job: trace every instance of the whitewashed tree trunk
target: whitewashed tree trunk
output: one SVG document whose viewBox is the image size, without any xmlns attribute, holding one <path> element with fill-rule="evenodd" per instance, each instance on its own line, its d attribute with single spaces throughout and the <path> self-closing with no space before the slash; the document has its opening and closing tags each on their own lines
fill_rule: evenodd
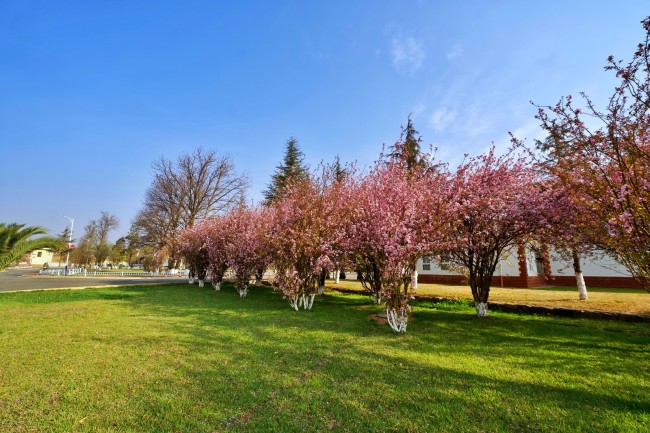
<svg viewBox="0 0 650 433">
<path fill-rule="evenodd" d="M 376 294 L 376 293 L 372 295 L 373 302 L 376 306 L 377 305 L 381 304 L 381 294 Z"/>
<path fill-rule="evenodd" d="M 416 269 L 413 273 L 412 278 L 412 287 L 413 289 L 417 289 L 418 285 L 418 273 Z"/>
<path fill-rule="evenodd" d="M 189 284 L 194 284 L 194 279 L 193 277 L 189 277 Z"/>
<path fill-rule="evenodd" d="M 388 322 L 392 330 L 397 333 L 405 333 L 407 326 L 407 317 L 404 313 L 400 315 L 395 309 L 391 308 L 387 308 L 386 313 Z"/>
<path fill-rule="evenodd" d="M 487 317 L 488 313 L 488 304 L 484 302 L 475 302 L 475 306 L 478 318 L 479 317 Z"/>
<path fill-rule="evenodd" d="M 582 272 L 576 272 L 575 275 L 580 300 L 587 300 L 588 298 L 588 294 L 586 286 Z"/>
<path fill-rule="evenodd" d="M 323 295 L 324 293 L 324 286 L 320 286 L 319 284 L 318 289 L 318 295 Z"/>
<path fill-rule="evenodd" d="M 212 283 L 216 291 L 220 291 L 220 287 L 221 283 L 220 282 L 216 282 L 212 281 Z"/>
<path fill-rule="evenodd" d="M 262 278 L 256 277 L 255 280 L 255 285 L 259 287 L 260 286 L 262 285 Z"/>
<path fill-rule="evenodd" d="M 247 286 L 246 288 L 242 289 L 238 289 L 239 295 L 240 293 L 240 298 L 245 298 L 247 294 L 248 290 Z"/>
<path fill-rule="evenodd" d="M 587 300 L 588 296 L 586 286 L 583 275 L 581 267 L 579 254 L 574 250 L 572 251 L 573 261 L 573 265 L 577 286 L 580 300 Z"/>
<path fill-rule="evenodd" d="M 311 310 L 314 302 L 315 294 L 311 294 L 309 295 L 302 295 L 302 304 L 305 310 Z"/>
<path fill-rule="evenodd" d="M 336 269 L 335 284 L 337 284 L 337 286 L 340 282 L 340 269 Z"/>
<path fill-rule="evenodd" d="M 301 297 L 295 296 L 297 297 L 292 298 L 288 298 L 290 305 L 294 310 L 298 311 L 300 307 L 301 301 Z"/>
<path fill-rule="evenodd" d="M 204 280 L 200 279 L 198 279 L 198 286 L 200 287 L 204 287 Z"/>
</svg>

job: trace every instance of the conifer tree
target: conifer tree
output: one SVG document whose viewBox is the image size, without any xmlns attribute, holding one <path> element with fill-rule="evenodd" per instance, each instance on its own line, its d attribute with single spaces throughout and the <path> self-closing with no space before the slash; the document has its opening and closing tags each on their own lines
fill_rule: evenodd
<svg viewBox="0 0 650 433">
<path fill-rule="evenodd" d="M 58 256 L 58 263 L 57 268 L 60 268 L 61 262 L 64 257 L 73 250 L 70 247 L 70 242 L 73 242 L 70 238 L 70 231 L 69 227 L 66 227 L 63 232 L 56 237 L 60 242 L 57 248 L 53 248 L 52 250 L 55 256 Z"/>
<path fill-rule="evenodd" d="M 333 176 L 334 180 L 338 182 L 341 182 L 346 178 L 347 174 L 347 170 L 343 168 L 341 164 L 339 155 L 336 155 L 334 162 L 332 166 Z"/>
<path fill-rule="evenodd" d="M 422 168 L 426 168 L 428 164 L 426 156 L 422 152 L 420 146 L 422 139 L 417 131 L 414 127 L 411 118 L 409 114 L 406 127 L 402 127 L 402 131 L 400 136 L 400 140 L 390 147 L 391 153 L 387 154 L 389 161 L 405 163 L 408 172 L 417 167 Z"/>
<path fill-rule="evenodd" d="M 290 137 L 286 143 L 285 155 L 281 164 L 276 167 L 276 171 L 272 176 L 271 181 L 264 193 L 266 203 L 269 204 L 277 200 L 281 197 L 286 186 L 298 179 L 305 179 L 308 173 L 308 168 L 304 162 L 304 155 L 298 146 L 298 140 L 294 137 Z"/>
</svg>

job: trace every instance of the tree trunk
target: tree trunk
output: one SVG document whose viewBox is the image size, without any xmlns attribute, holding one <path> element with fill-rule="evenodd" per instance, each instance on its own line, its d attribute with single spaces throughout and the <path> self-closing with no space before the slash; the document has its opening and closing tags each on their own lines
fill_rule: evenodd
<svg viewBox="0 0 650 433">
<path fill-rule="evenodd" d="M 307 295 L 302 295 L 303 297 L 302 303 L 305 310 L 309 310 L 309 312 L 312 308 L 315 296 L 315 294 L 311 294 Z"/>
<path fill-rule="evenodd" d="M 417 270 L 414 270 L 412 277 L 412 287 L 413 289 L 417 289 L 418 285 L 418 274 Z"/>
<path fill-rule="evenodd" d="M 588 298 L 587 288 L 586 287 L 581 268 L 580 260 L 579 256 L 575 250 L 572 251 L 573 259 L 573 265 L 577 286 L 580 300 L 587 300 Z"/>
<path fill-rule="evenodd" d="M 297 297 L 289 298 L 288 299 L 290 305 L 294 310 L 298 311 L 300 307 L 302 298 L 299 296 L 295 296 Z"/>
<path fill-rule="evenodd" d="M 393 308 L 387 308 L 386 313 L 388 322 L 392 330 L 397 333 L 405 333 L 407 325 L 407 318 L 405 313 L 400 314 Z"/>
<path fill-rule="evenodd" d="M 189 278 L 189 284 L 194 284 L 194 279 L 191 275 Z"/>
<path fill-rule="evenodd" d="M 216 291 L 220 291 L 220 288 L 221 282 L 215 282 L 213 278 L 212 282 L 212 286 L 213 285 Z"/>
<path fill-rule="evenodd" d="M 488 306 L 487 302 L 475 302 L 475 306 L 478 318 L 482 318 L 487 317 L 488 313 Z"/>
<path fill-rule="evenodd" d="M 255 283 L 258 287 L 262 285 L 262 282 L 264 273 L 264 269 L 258 269 L 256 272 L 255 279 Z"/>
<path fill-rule="evenodd" d="M 246 288 L 238 288 L 238 293 L 239 291 L 240 298 L 245 298 L 247 294 L 248 288 L 249 287 L 244 287 Z"/>
<path fill-rule="evenodd" d="M 318 276 L 318 282 L 317 293 L 321 296 L 324 292 L 324 286 L 329 272 L 326 268 L 322 268 Z"/>
<path fill-rule="evenodd" d="M 340 281 L 340 271 L 341 270 L 337 269 L 335 271 L 336 274 L 335 279 L 335 284 L 337 284 L 338 285 Z"/>
<path fill-rule="evenodd" d="M 488 309 L 488 304 L 489 288 L 487 291 L 485 288 L 481 287 L 482 279 L 479 278 L 480 281 L 477 282 L 473 285 L 471 284 L 473 298 L 476 311 L 477 317 L 482 318 L 487 317 Z"/>
<path fill-rule="evenodd" d="M 198 279 L 198 286 L 200 287 L 204 287 L 204 280 L 202 279 Z"/>
</svg>

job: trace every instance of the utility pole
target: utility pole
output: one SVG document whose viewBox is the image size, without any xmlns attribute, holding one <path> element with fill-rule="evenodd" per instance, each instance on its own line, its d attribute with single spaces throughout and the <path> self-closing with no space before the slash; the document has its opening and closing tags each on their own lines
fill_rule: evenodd
<svg viewBox="0 0 650 433">
<path fill-rule="evenodd" d="M 66 266 L 65 268 L 66 272 L 66 276 L 68 273 L 68 266 L 69 262 L 70 246 L 72 239 L 73 228 L 74 222 L 74 218 L 68 217 L 69 216 L 65 216 L 63 217 L 69 220 L 70 220 L 70 229 L 69 233 L 66 260 Z"/>
</svg>

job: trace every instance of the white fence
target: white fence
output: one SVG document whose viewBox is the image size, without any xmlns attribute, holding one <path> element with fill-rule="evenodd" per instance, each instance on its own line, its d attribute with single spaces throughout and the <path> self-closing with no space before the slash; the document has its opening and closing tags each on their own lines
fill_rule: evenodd
<svg viewBox="0 0 650 433">
<path fill-rule="evenodd" d="M 137 277 L 171 277 L 176 276 L 181 277 L 185 277 L 189 275 L 189 270 L 179 271 L 152 272 L 140 271 L 131 271 L 127 270 L 123 271 L 111 271 L 91 270 L 80 268 L 73 268 L 68 270 L 67 275 L 88 276 L 112 276 L 116 277 L 120 276 Z M 66 274 L 64 269 L 46 269 L 44 270 L 39 270 L 39 275 L 53 275 L 62 276 Z"/>
</svg>

